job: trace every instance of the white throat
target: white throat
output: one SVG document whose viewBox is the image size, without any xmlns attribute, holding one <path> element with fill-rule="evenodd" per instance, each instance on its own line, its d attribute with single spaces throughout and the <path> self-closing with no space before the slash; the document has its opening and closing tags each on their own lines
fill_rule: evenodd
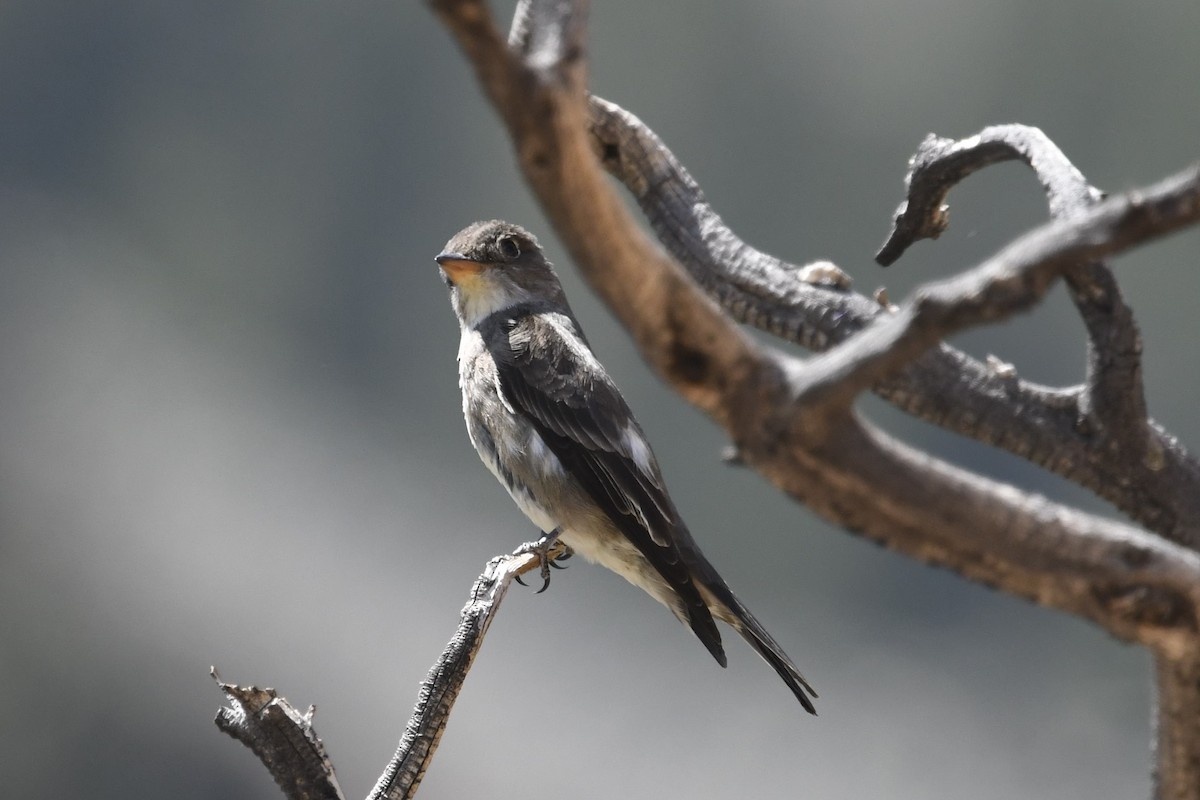
<svg viewBox="0 0 1200 800">
<path fill-rule="evenodd" d="M 471 330 L 490 315 L 533 299 L 528 291 L 508 281 L 489 280 L 486 276 L 472 276 L 455 288 L 455 301 L 461 326 L 465 330 Z"/>
</svg>

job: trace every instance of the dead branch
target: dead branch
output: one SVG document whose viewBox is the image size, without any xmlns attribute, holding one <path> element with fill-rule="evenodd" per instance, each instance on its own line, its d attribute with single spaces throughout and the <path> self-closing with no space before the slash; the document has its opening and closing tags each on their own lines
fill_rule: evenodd
<svg viewBox="0 0 1200 800">
<path fill-rule="evenodd" d="M 223 682 L 213 666 L 210 673 L 230 703 L 220 709 L 215 721 L 220 730 L 246 745 L 264 765 L 286 797 L 328 800 L 343 800 L 344 796 L 336 779 L 332 765 L 312 725 L 315 707 L 311 706 L 304 714 L 270 688 L 241 687 Z"/>
<path fill-rule="evenodd" d="M 369 796 L 370 800 L 405 800 L 414 796 L 446 727 L 453 704 L 487 632 L 512 581 L 539 566 L 539 558 L 522 547 L 510 555 L 493 558 L 473 584 L 469 601 L 461 611 L 458 629 L 420 687 L 417 703 L 396 751 Z M 313 706 L 303 715 L 273 690 L 222 683 L 213 669 L 213 676 L 231 704 L 220 710 L 215 721 L 219 729 L 246 745 L 262 762 L 286 796 L 294 800 L 342 800 L 343 796 L 335 775 L 334 768 L 312 726 Z M 567 552 L 564 546 L 557 542 L 548 553 L 552 561 Z"/>
<path fill-rule="evenodd" d="M 1053 389 L 1024 380 L 1014 371 L 996 369 L 940 342 L 899 373 L 875 385 L 874 391 L 901 409 L 941 427 L 1018 455 L 1090 490 L 1148 529 L 1195 550 L 1200 543 L 1200 463 L 1174 438 L 1149 420 L 1147 450 L 1155 454 L 1150 467 L 1130 473 L 1130 460 L 1103 446 L 1103 431 L 1115 426 L 1101 424 L 1086 393 L 1097 375 L 1119 374 L 1090 368 L 1088 385 Z M 820 352 L 855 335 L 887 310 L 874 299 L 805 282 L 803 269 L 757 250 L 737 237 L 709 204 L 696 182 L 655 134 L 632 114 L 607 101 L 592 97 L 589 104 L 592 144 L 604 167 L 631 191 L 666 249 L 733 319 Z M 1049 156 L 1028 136 L 1015 143 L 1012 137 L 979 134 L 959 144 L 931 136 L 914 157 L 904 227 L 889 240 L 936 227 L 919 221 L 938 214 L 944 230 L 942 202 L 951 184 L 1007 155 L 1032 162 L 1057 209 L 1082 209 L 1065 198 L 1093 198 L 1075 167 Z M 1094 358 L 1133 351 L 1124 334 L 1111 347 L 1093 349 Z M 1029 130 L 1017 125 L 988 131 Z M 1104 392 L 1109 398 L 1122 392 L 1116 388 Z M 1140 387 L 1140 367 L 1132 380 Z M 1103 335 L 1091 334 L 1091 341 L 1103 341 Z M 1120 371 L 1134 374 L 1132 365 Z"/>
<path fill-rule="evenodd" d="M 1092 441 L 1093 450 L 1104 454 L 1110 463 L 1142 464 L 1151 474 L 1165 468 L 1160 432 L 1148 418 L 1141 372 L 1141 338 L 1130 308 L 1125 304 L 1112 271 L 1100 261 L 1080 262 L 1065 271 L 1067 286 L 1089 334 L 1087 377 L 1077 396 L 1078 425 Z M 892 232 L 875 259 L 884 266 L 891 265 L 910 244 L 920 238 L 936 238 L 949 222 L 944 199 L 953 186 L 978 169 L 1005 160 L 1020 159 L 1033 169 L 1047 196 L 1051 218 L 1061 220 L 1079 217 L 1104 197 L 1041 130 L 1020 125 L 990 126 L 977 135 L 957 142 L 929 135 L 910 161 L 908 199 L 898 208 Z"/>
<path fill-rule="evenodd" d="M 1017 239 L 985 263 L 957 276 L 919 289 L 897 312 L 877 321 L 852 339 L 808 363 L 805 368 L 805 393 L 809 398 L 824 397 L 823 403 L 847 408 L 853 398 L 922 354 L 943 338 L 973 325 L 1002 320 L 1038 302 L 1059 276 L 1157 236 L 1195 222 L 1200 211 L 1200 167 L 1193 167 L 1152 187 L 1113 198 L 1061 222 L 1047 224 Z M 1122 387 L 1140 395 L 1140 385 Z M 1135 421 L 1145 427 L 1144 414 Z"/>
</svg>

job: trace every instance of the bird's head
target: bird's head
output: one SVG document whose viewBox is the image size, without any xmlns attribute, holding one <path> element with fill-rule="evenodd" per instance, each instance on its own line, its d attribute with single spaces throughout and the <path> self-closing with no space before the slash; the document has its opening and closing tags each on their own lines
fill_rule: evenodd
<svg viewBox="0 0 1200 800">
<path fill-rule="evenodd" d="M 461 323 L 466 327 L 472 327 L 491 314 L 523 303 L 542 302 L 553 305 L 566 305 L 562 289 L 550 263 L 546 259 L 535 237 L 518 225 L 496 220 L 474 223 L 453 236 L 435 259 L 447 284 L 450 288 L 453 305 Z"/>
</svg>

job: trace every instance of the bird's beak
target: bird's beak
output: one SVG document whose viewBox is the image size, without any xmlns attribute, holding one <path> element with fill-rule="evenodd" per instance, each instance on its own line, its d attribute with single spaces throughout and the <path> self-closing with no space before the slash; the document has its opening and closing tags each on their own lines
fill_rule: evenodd
<svg viewBox="0 0 1200 800">
<path fill-rule="evenodd" d="M 483 269 L 484 265 L 480 262 L 470 259 L 462 254 L 451 251 L 442 251 L 434 259 L 449 278 L 456 283 L 463 278 L 476 275 Z"/>
</svg>

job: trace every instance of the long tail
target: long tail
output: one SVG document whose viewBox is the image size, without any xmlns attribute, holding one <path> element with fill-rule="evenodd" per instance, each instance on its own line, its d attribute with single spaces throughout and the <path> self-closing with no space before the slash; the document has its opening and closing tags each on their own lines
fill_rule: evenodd
<svg viewBox="0 0 1200 800">
<path fill-rule="evenodd" d="M 682 522 L 678 520 L 678 526 L 675 532 L 675 541 L 708 610 L 712 616 L 732 626 L 784 681 L 807 712 L 817 715 L 813 701 L 818 695 L 780 646 L 733 593 L 715 569 L 703 555 Z M 721 665 L 725 666 L 724 654 L 716 652 L 693 622 L 692 628 Z"/>
<path fill-rule="evenodd" d="M 733 593 L 707 561 L 692 555 L 691 564 L 694 571 L 699 573 L 702 592 L 713 616 L 731 625 L 760 656 L 767 662 L 789 687 L 806 711 L 813 715 L 817 714 L 812 699 L 819 697 L 781 647 Z"/>
<path fill-rule="evenodd" d="M 730 594 L 731 603 L 725 603 L 734 618 L 728 621 L 755 651 L 768 663 L 790 688 L 805 710 L 814 715 L 817 713 L 811 698 L 817 698 L 817 694 L 805 679 L 791 660 L 778 644 L 737 598 Z"/>
</svg>

